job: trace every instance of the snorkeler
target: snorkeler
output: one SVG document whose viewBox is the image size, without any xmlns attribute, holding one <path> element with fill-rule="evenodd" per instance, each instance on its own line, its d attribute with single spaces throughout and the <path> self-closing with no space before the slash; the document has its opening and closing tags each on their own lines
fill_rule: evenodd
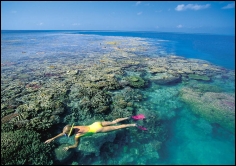
<svg viewBox="0 0 236 166">
<path fill-rule="evenodd" d="M 71 146 L 64 147 L 65 152 L 66 151 L 71 148 L 75 148 L 78 146 L 79 142 L 79 138 L 85 136 L 93 135 L 95 133 L 103 132 L 107 132 L 116 130 L 124 128 L 133 127 L 138 127 L 142 130 L 144 129 L 140 128 L 137 124 L 123 124 L 115 126 L 109 126 L 128 119 L 130 119 L 130 117 L 125 117 L 127 118 L 119 118 L 110 122 L 111 121 L 95 122 L 88 126 L 82 126 L 66 125 L 63 129 L 62 133 L 61 133 L 54 137 L 45 141 L 45 143 L 49 143 L 57 138 L 65 135 L 69 137 L 70 136 L 72 135 L 72 131 L 75 135 L 75 144 Z M 133 119 L 138 120 L 134 118 L 138 116 L 132 116 Z M 146 118 L 143 116 L 139 118 L 141 119 Z"/>
</svg>

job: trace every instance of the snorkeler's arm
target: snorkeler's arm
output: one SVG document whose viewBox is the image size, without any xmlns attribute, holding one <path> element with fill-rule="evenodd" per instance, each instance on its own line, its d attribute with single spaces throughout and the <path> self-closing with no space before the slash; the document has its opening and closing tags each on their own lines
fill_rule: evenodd
<svg viewBox="0 0 236 166">
<path fill-rule="evenodd" d="M 49 143 L 55 139 L 64 135 L 64 133 L 61 133 L 56 136 L 52 138 L 45 141 L 45 143 Z"/>
<path fill-rule="evenodd" d="M 71 146 L 68 146 L 68 148 L 76 148 L 78 146 L 79 142 L 79 137 L 75 137 L 75 144 Z"/>
<path fill-rule="evenodd" d="M 71 148 L 76 148 L 78 146 L 79 142 L 79 137 L 75 137 L 75 144 L 71 146 L 64 147 L 65 152 L 66 151 Z"/>
</svg>

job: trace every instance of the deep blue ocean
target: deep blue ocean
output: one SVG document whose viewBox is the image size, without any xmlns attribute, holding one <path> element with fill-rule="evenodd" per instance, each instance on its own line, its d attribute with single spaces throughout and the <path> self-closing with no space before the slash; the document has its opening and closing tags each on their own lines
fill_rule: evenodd
<svg viewBox="0 0 236 166">
<path fill-rule="evenodd" d="M 90 31 L 83 31 L 81 32 L 74 32 L 72 33 L 85 34 L 93 34 L 107 36 L 118 36 L 137 37 L 146 38 L 149 40 L 151 40 L 158 45 L 160 45 L 163 50 L 163 54 L 173 54 L 184 57 L 189 58 L 193 58 L 206 60 L 217 65 L 223 66 L 223 67 L 231 69 L 235 69 L 235 36 L 218 35 L 208 34 L 194 34 L 180 33 L 146 32 L 112 32 Z"/>
<path fill-rule="evenodd" d="M 141 56 L 153 57 L 173 55 L 186 58 L 206 60 L 210 63 L 224 68 L 233 71 L 235 70 L 235 36 L 207 34 L 174 33 L 154 32 L 136 32 L 114 31 L 1 31 L 1 62 L 2 66 L 1 75 L 4 74 L 0 81 L 14 81 L 14 75 L 19 71 L 26 71 L 33 66 L 38 70 L 42 69 L 42 64 L 45 64 L 46 68 L 53 68 L 58 64 L 63 65 L 63 60 L 67 59 L 66 69 L 68 70 L 76 64 L 77 55 L 84 57 L 88 56 L 92 57 L 97 55 L 110 53 L 108 49 L 101 48 L 101 44 L 113 41 L 118 41 L 120 48 L 129 48 L 131 43 L 135 43 L 135 46 L 145 47 L 146 52 L 132 52 Z M 178 90 L 184 86 L 183 84 L 175 86 L 154 86 L 149 90 L 143 92 L 148 98 L 145 103 L 140 103 L 139 107 L 147 110 L 150 109 L 160 111 L 165 118 L 163 120 L 167 128 L 168 139 L 162 143 L 162 147 L 158 151 L 158 159 L 142 160 L 149 153 L 139 149 L 142 145 L 154 140 L 145 140 L 145 142 L 134 142 L 126 144 L 124 149 L 120 149 L 113 155 L 109 158 L 102 156 L 98 157 L 92 156 L 85 163 L 75 157 L 67 161 L 68 166 L 75 163 L 92 165 L 101 164 L 132 164 L 136 165 L 143 164 L 149 164 L 180 165 L 184 164 L 197 165 L 235 165 L 235 134 L 216 124 L 213 124 L 189 111 L 189 107 L 183 105 L 179 106 L 179 101 L 175 97 Z M 235 82 L 217 81 L 212 84 L 222 87 L 225 91 L 235 95 Z M 21 69 L 14 68 L 8 79 L 5 73 L 8 69 L 2 68 L 15 65 L 20 65 Z M 168 104 L 168 100 L 178 107 L 177 112 L 167 111 L 174 108 Z M 27 81 L 37 82 L 36 76 L 35 78 Z M 134 135 L 129 138 L 135 140 Z M 64 67 L 58 70 L 64 70 Z M 61 129 L 57 129 L 59 133 Z"/>
</svg>

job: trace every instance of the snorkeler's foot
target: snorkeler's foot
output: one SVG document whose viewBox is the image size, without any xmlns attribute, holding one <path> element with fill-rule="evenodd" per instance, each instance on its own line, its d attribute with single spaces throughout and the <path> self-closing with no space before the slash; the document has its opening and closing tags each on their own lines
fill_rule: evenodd
<svg viewBox="0 0 236 166">
<path fill-rule="evenodd" d="M 139 114 L 137 115 L 129 117 L 135 120 L 141 120 L 145 118 L 146 117 L 142 114 Z"/>
<path fill-rule="evenodd" d="M 145 130 L 144 131 L 148 129 L 142 126 L 140 126 L 136 124 L 134 125 L 141 130 Z"/>
</svg>

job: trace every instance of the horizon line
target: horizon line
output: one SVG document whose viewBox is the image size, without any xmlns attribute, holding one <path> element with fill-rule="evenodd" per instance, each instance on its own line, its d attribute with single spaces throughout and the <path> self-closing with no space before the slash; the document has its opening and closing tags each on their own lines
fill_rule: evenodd
<svg viewBox="0 0 236 166">
<path fill-rule="evenodd" d="M 217 33 L 201 32 L 186 32 L 170 31 L 163 31 L 147 30 L 81 30 L 83 29 L 79 30 L 67 30 L 69 29 L 65 30 L 66 29 L 62 30 L 54 30 L 50 29 L 46 30 L 41 30 L 43 29 L 39 30 L 40 29 L 36 30 L 37 29 L 32 30 L 28 29 L 29 30 L 23 29 L 25 30 L 8 29 L 10 30 L 5 29 L 1 29 L 1 31 L 104 31 L 104 32 L 108 31 L 113 32 L 111 31 L 116 32 L 149 32 L 164 33 L 172 33 L 187 34 L 203 34 L 216 35 L 220 35 L 235 36 L 235 34 L 223 34 Z"/>
</svg>

